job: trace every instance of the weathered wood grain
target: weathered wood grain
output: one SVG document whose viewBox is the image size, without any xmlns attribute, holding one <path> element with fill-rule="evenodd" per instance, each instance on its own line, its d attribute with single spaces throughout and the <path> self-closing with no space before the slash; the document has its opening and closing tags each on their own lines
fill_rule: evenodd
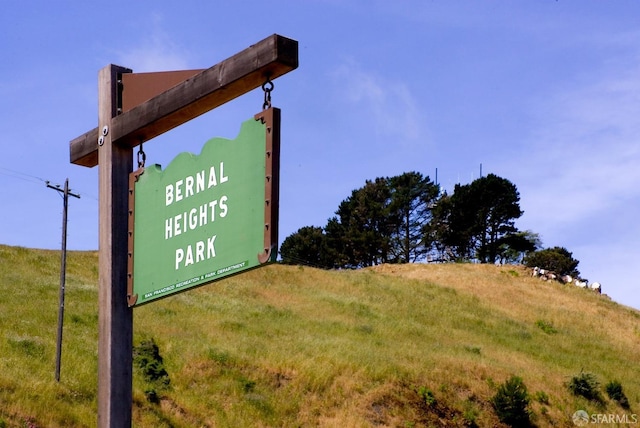
<svg viewBox="0 0 640 428">
<path fill-rule="evenodd" d="M 298 45 L 297 41 L 274 34 L 231 57 L 203 71 L 145 102 L 113 118 L 110 130 L 112 141 L 126 147 L 134 147 L 142 141 L 147 141 L 262 85 L 268 76 L 272 80 L 298 67 Z M 76 164 L 89 167 L 98 165 L 97 152 L 98 127 L 72 140 L 70 144 L 70 162 Z"/>
</svg>

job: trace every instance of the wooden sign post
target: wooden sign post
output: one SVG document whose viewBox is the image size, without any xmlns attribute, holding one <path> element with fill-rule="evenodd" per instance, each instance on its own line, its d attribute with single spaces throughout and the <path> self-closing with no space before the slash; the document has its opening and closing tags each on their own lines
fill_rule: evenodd
<svg viewBox="0 0 640 428">
<path fill-rule="evenodd" d="M 99 164 L 99 330 L 98 357 L 98 427 L 126 427 L 132 424 L 132 360 L 133 310 L 127 303 L 128 222 L 128 204 L 129 176 L 133 167 L 133 148 L 138 145 L 260 86 L 298 67 L 298 42 L 278 35 L 272 35 L 226 60 L 205 70 L 189 72 L 179 71 L 181 77 L 191 76 L 175 85 L 176 73 L 143 73 L 136 76 L 128 69 L 111 64 L 99 72 L 99 97 L 98 127 L 72 140 L 70 144 L 70 163 L 90 167 Z M 130 101 L 141 93 L 156 94 L 140 103 Z M 125 75 L 139 78 L 123 79 Z"/>
</svg>

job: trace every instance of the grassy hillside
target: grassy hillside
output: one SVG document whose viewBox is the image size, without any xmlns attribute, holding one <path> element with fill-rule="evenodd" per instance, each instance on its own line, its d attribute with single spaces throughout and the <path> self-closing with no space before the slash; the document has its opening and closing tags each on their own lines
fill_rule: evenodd
<svg viewBox="0 0 640 428">
<path fill-rule="evenodd" d="M 134 427 L 343 427 L 502 426 L 489 402 L 500 386 L 513 375 L 520 376 L 528 389 L 535 426 L 574 427 L 571 417 L 578 408 L 593 414 L 633 415 L 640 412 L 640 313 L 586 290 L 548 283 L 529 277 L 524 268 L 463 264 L 439 265 L 390 265 L 356 271 L 323 271 L 310 268 L 273 265 L 136 308 L 134 346 L 153 341 L 158 347 L 170 383 L 147 380 L 141 370 L 134 371 Z M 92 252 L 76 252 L 69 254 L 61 383 L 54 380 L 59 271 L 59 252 L 0 246 L 0 427 L 74 427 L 95 426 L 97 371 L 97 255 Z M 567 384 L 582 371 L 596 376 L 603 399 L 600 403 L 570 394 Z M 607 396 L 603 386 L 614 379 L 620 382 L 631 405 L 626 410 Z"/>
</svg>

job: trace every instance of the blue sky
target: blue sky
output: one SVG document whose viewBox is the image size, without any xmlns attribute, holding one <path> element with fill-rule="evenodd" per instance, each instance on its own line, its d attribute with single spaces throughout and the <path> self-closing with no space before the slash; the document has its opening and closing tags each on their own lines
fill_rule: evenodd
<svg viewBox="0 0 640 428">
<path fill-rule="evenodd" d="M 61 245 L 61 197 L 45 186 L 45 180 L 61 185 L 68 176 L 71 189 L 82 197 L 70 200 L 68 248 L 81 250 L 97 248 L 97 170 L 69 164 L 69 140 L 97 126 L 97 73 L 110 62 L 142 72 L 209 67 L 274 33 L 299 41 L 300 68 L 274 81 L 273 104 L 283 110 L 280 241 L 304 225 L 324 226 L 341 201 L 368 179 L 416 170 L 437 180 L 450 192 L 456 183 L 466 184 L 479 177 L 480 170 L 511 180 L 520 192 L 523 215 L 515 226 L 541 234 L 544 247 L 564 246 L 580 261 L 579 270 L 588 280 L 602 282 L 604 292 L 618 302 L 640 309 L 638 248 L 640 208 L 640 5 L 635 1 L 548 0 L 524 1 L 369 1 L 343 0 L 202 2 L 190 1 L 82 1 L 4 1 L 0 20 L 0 139 L 3 154 L 0 158 L 0 244 L 56 249 Z M 147 162 L 166 165 L 181 151 L 198 153 L 206 140 L 218 136 L 235 139 L 241 123 L 262 109 L 262 92 L 258 89 L 145 144 Z"/>
</svg>

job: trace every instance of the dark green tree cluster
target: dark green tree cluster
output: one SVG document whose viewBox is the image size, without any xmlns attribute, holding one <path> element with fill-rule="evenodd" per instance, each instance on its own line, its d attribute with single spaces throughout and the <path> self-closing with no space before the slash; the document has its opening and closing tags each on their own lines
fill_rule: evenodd
<svg viewBox="0 0 640 428">
<path fill-rule="evenodd" d="M 553 271 L 560 275 L 569 275 L 577 278 L 580 274 L 577 268 L 579 262 L 571 256 L 573 254 L 563 247 L 553 247 L 534 252 L 526 256 L 524 260 L 524 264 L 529 267 L 539 267 Z"/>
<path fill-rule="evenodd" d="M 385 263 L 406 263 L 420 261 L 478 261 L 482 263 L 522 263 L 525 257 L 535 253 L 541 245 L 539 236 L 531 231 L 519 231 L 514 223 L 523 213 L 519 205 L 520 196 L 516 186 L 508 180 L 492 174 L 480 178 L 467 185 L 456 185 L 452 194 L 441 193 L 439 186 L 428 177 L 418 172 L 408 172 L 397 176 L 366 181 L 364 186 L 353 191 L 349 197 L 341 202 L 334 216 L 329 219 L 325 227 L 306 226 L 286 238 L 280 249 L 281 261 L 287 264 L 303 264 L 325 268 L 356 268 Z"/>
<path fill-rule="evenodd" d="M 535 251 L 536 239 L 533 234 L 518 231 L 513 222 L 523 214 L 519 204 L 520 196 L 515 185 L 508 180 L 489 173 L 486 177 L 480 178 L 467 185 L 456 185 L 451 196 L 443 195 L 434 209 L 433 220 L 429 225 L 427 230 L 439 254 L 441 259 L 467 260 L 476 259 L 483 263 L 495 263 L 501 261 L 510 261 L 520 254 Z"/>
<path fill-rule="evenodd" d="M 353 191 L 350 197 L 340 203 L 335 216 L 330 219 L 324 229 L 329 260 L 329 267 L 349 267 L 353 268 L 384 263 L 412 262 L 423 259 L 430 248 L 425 239 L 424 229 L 431 216 L 431 207 L 438 198 L 438 186 L 426 177 L 416 171 L 389 178 L 378 178 L 373 181 L 367 181 L 364 187 Z M 288 250 L 286 239 L 281 250 L 284 261 Z"/>
</svg>

